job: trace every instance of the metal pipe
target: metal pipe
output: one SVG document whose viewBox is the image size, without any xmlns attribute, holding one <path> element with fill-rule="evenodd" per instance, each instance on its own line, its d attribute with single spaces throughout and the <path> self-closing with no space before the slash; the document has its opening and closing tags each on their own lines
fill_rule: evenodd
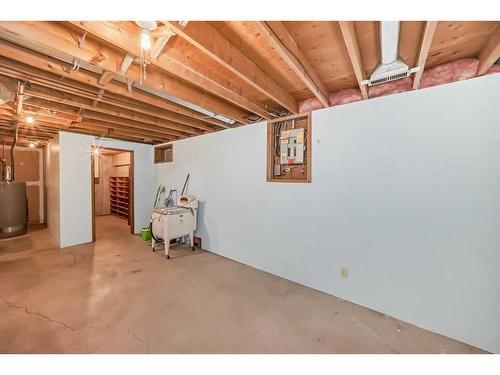
<svg viewBox="0 0 500 375">
<path fill-rule="evenodd" d="M 15 181 L 15 172 L 14 153 L 14 149 L 17 143 L 18 137 L 18 121 L 14 119 L 14 131 L 13 140 L 10 151 L 10 159 L 11 181 Z"/>
<path fill-rule="evenodd" d="M 2 138 L 2 157 L 0 160 L 0 182 L 6 181 L 6 176 L 7 172 L 6 168 L 5 149 L 5 140 L 6 139 Z"/>
<path fill-rule="evenodd" d="M 21 116 L 23 103 L 24 95 L 25 83 L 20 81 L 18 82 L 17 97 L 17 104 L 16 113 L 19 117 L 20 114 Z"/>
<path fill-rule="evenodd" d="M 16 117 L 18 117 L 14 120 L 13 127 L 14 125 L 13 134 L 13 140 L 10 151 L 11 180 L 15 182 L 15 166 L 14 153 L 14 149 L 17 143 L 18 137 L 18 124 L 22 111 L 24 95 L 24 91 L 26 83 L 19 80 L 17 90 L 17 100 Z"/>
</svg>

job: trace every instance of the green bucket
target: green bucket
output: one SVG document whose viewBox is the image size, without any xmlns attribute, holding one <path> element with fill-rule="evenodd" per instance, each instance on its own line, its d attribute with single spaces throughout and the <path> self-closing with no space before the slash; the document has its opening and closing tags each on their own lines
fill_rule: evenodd
<svg viewBox="0 0 500 375">
<path fill-rule="evenodd" d="M 145 241 L 150 241 L 152 237 L 151 236 L 151 232 L 149 227 L 144 227 L 146 228 L 142 228 L 140 232 L 141 234 L 141 238 Z"/>
</svg>

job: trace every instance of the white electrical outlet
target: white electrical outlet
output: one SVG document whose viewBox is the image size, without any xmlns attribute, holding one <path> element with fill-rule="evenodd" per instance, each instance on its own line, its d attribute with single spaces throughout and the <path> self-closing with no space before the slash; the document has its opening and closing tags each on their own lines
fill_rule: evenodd
<svg viewBox="0 0 500 375">
<path fill-rule="evenodd" d="M 348 277 L 348 268 L 344 267 L 341 267 L 340 272 L 341 277 L 347 279 Z"/>
</svg>

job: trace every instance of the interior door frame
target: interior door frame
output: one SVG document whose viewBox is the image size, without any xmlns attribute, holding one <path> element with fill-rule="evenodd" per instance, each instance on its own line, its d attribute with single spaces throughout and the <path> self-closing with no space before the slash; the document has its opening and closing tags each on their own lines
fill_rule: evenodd
<svg viewBox="0 0 500 375">
<path fill-rule="evenodd" d="M 92 220 L 92 242 L 96 242 L 95 229 L 95 216 L 96 218 L 95 209 L 95 169 L 94 165 L 95 159 L 94 149 L 104 149 L 122 152 L 130 152 L 129 178 L 130 193 L 129 196 L 129 220 L 130 234 L 134 235 L 135 233 L 134 229 L 135 225 L 135 200 L 134 167 L 135 166 L 134 159 L 134 150 L 117 148 L 104 146 L 101 147 L 91 146 L 91 176 L 90 180 L 91 186 L 91 198 Z"/>
</svg>

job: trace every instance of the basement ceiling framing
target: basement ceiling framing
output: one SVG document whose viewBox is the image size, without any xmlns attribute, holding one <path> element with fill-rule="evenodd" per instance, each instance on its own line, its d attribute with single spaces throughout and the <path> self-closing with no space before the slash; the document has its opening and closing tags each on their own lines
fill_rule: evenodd
<svg viewBox="0 0 500 375">
<path fill-rule="evenodd" d="M 62 130 L 145 143 L 158 144 L 297 113 L 300 101 L 315 98 L 325 107 L 329 106 L 329 93 L 344 89 L 361 89 L 363 99 L 369 99 L 366 87 L 359 83 L 372 73 L 380 58 L 378 22 L 322 21 L 197 21 L 183 22 L 157 21 L 158 27 L 152 31 L 152 55 L 146 69 L 147 74 L 141 85 L 141 70 L 138 61 L 141 54 L 139 25 L 131 21 L 17 22 L 0 22 L 0 80 L 11 87 L 22 81 L 28 82 L 24 104 L 24 115 L 34 114 L 36 122 L 30 126 L 20 119 L 19 134 L 21 143 L 35 139 L 42 145 Z M 498 22 L 477 21 L 451 22 L 402 21 L 401 26 L 399 52 L 403 60 L 410 66 L 421 66 L 421 71 L 414 76 L 413 89 L 418 89 L 422 70 L 465 57 L 479 58 L 478 75 L 484 74 L 500 57 L 500 27 Z M 9 139 L 12 120 L 16 118 L 15 103 L 11 101 L 0 104 L 0 135 Z"/>
</svg>

